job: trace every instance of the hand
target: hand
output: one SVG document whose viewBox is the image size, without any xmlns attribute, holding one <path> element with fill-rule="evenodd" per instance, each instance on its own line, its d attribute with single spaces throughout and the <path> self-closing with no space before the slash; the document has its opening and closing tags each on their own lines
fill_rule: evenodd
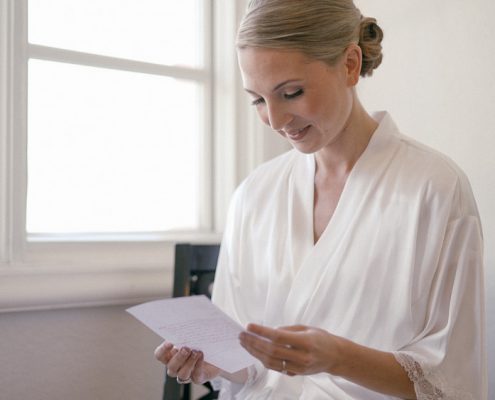
<svg viewBox="0 0 495 400">
<path fill-rule="evenodd" d="M 248 324 L 247 331 L 240 334 L 240 343 L 248 352 L 261 361 L 266 368 L 285 373 L 290 376 L 315 374 L 322 372 L 332 373 L 340 361 L 340 345 L 342 339 L 321 329 L 299 325 L 274 329 L 254 324 Z"/>
<path fill-rule="evenodd" d="M 155 357 L 167 366 L 167 374 L 171 377 L 177 377 L 184 381 L 190 379 L 196 384 L 201 384 L 214 378 L 219 375 L 221 370 L 213 365 L 204 361 L 204 356 L 202 352 L 184 347 L 180 349 L 175 348 L 172 343 L 164 342 L 155 350 Z"/>
</svg>

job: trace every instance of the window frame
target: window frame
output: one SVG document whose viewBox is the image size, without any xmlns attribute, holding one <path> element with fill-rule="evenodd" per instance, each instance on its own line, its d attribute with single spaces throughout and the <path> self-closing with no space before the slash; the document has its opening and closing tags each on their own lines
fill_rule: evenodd
<svg viewBox="0 0 495 400">
<path fill-rule="evenodd" d="M 16 47 L 22 49 L 17 61 L 15 68 L 19 75 L 16 80 L 21 85 L 16 91 L 20 97 L 16 106 L 23 122 L 27 121 L 28 61 L 32 59 L 100 68 L 109 70 L 142 73 L 158 76 L 182 79 L 202 85 L 202 124 L 204 128 L 204 134 L 200 138 L 199 147 L 203 149 L 199 162 L 200 170 L 199 182 L 200 186 L 199 191 L 203 200 L 200 204 L 199 215 L 199 231 L 212 231 L 212 192 L 209 185 L 204 183 L 211 181 L 212 169 L 210 163 L 211 158 L 212 114 L 211 98 L 213 77 L 212 70 L 211 44 L 212 38 L 212 2 L 208 0 L 199 0 L 203 9 L 203 35 L 205 44 L 202 68 L 176 67 L 75 51 L 28 43 L 28 6 L 29 0 L 19 0 L 16 4 L 19 11 L 17 19 L 18 30 L 15 36 L 17 40 Z M 92 234 L 88 235 L 74 234 L 67 235 L 45 234 L 28 234 L 26 251 L 29 253 L 30 242 L 42 242 L 93 241 L 96 236 L 97 241 L 132 240 L 149 240 L 151 233 L 126 235 L 128 234 Z M 24 139 L 19 145 L 25 158 L 28 134 L 27 125 L 19 126 L 16 137 Z M 22 225 L 25 226 L 26 192 L 20 200 L 25 204 L 18 203 L 22 208 L 23 215 L 19 214 L 17 218 L 23 218 Z M 177 231 L 163 234 L 155 234 L 157 240 L 175 236 Z M 16 167 L 20 170 L 27 169 L 27 158 Z M 19 226 L 20 231 L 17 236 L 20 243 L 25 236 L 23 229 Z M 22 189 L 27 190 L 25 183 Z M 25 176 L 28 171 L 22 171 Z"/>
<path fill-rule="evenodd" d="M 129 69 L 140 67 L 149 68 L 150 72 L 169 73 L 206 80 L 211 87 L 209 98 L 204 100 L 212 106 L 205 117 L 211 133 L 202 145 L 207 158 L 202 165 L 210 164 L 210 173 L 201 180 L 204 184 L 203 191 L 210 200 L 206 201 L 202 212 L 201 229 L 196 232 L 180 232 L 83 236 L 79 235 L 33 235 L 28 239 L 25 228 L 27 181 L 27 65 L 28 55 L 49 59 L 68 57 L 82 64 L 88 60 L 84 53 L 27 44 L 27 0 L 0 0 L 0 311 L 136 302 L 152 298 L 169 296 L 171 292 L 174 243 L 186 241 L 208 243 L 220 241 L 229 200 L 238 183 L 259 163 L 271 155 L 264 151 L 266 131 L 257 120 L 256 114 L 243 91 L 235 53 L 235 31 L 247 1 L 215 0 L 203 0 L 211 9 L 205 29 L 210 38 L 208 53 L 212 55 L 204 74 L 185 68 L 174 68 L 95 55 L 90 56 L 89 61 L 109 67 L 116 62 Z"/>
</svg>

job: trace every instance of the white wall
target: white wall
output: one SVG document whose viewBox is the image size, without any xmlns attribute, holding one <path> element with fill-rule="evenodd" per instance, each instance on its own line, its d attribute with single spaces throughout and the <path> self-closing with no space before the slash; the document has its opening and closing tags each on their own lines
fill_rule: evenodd
<svg viewBox="0 0 495 400">
<path fill-rule="evenodd" d="M 355 0 L 363 13 L 377 18 L 385 30 L 384 61 L 373 77 L 361 83 L 361 97 L 369 110 L 388 109 L 404 132 L 450 155 L 468 174 L 477 198 L 484 226 L 486 249 L 488 334 L 490 372 L 495 366 L 495 277 L 495 214 L 492 209 L 495 199 L 495 158 L 492 153 L 495 147 L 495 47 L 491 42 L 495 35 L 495 27 L 491 20 L 495 12 L 495 2 L 491 0 Z M 105 307 L 101 308 L 5 314 L 0 315 L 0 398 L 11 399 L 128 399 L 160 398 L 163 369 L 153 358 L 152 351 L 161 340 L 122 311 L 124 307 Z M 269 158 L 285 147 L 278 137 L 267 129 L 262 139 L 263 158 Z M 495 376 L 491 372 L 490 399 L 495 397 Z"/>
<path fill-rule="evenodd" d="M 469 177 L 478 203 L 484 229 L 487 299 L 488 344 L 490 399 L 495 398 L 495 378 L 493 371 L 495 364 L 495 196 L 495 47 L 495 26 L 493 19 L 495 4 L 494 0 L 355 0 L 364 15 L 376 17 L 385 32 L 383 64 L 372 77 L 362 81 L 360 91 L 363 102 L 369 111 L 386 109 L 390 111 L 403 132 L 445 153 L 457 162 Z"/>
</svg>

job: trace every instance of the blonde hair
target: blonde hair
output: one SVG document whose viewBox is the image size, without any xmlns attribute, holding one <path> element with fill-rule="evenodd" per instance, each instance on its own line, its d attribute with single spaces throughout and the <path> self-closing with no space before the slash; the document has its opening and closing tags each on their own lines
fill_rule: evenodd
<svg viewBox="0 0 495 400">
<path fill-rule="evenodd" d="M 375 68 L 379 66 L 383 58 L 381 42 L 383 38 L 383 32 L 374 18 L 364 18 L 351 0 L 250 0 L 246 14 L 241 22 L 237 37 L 237 47 L 241 49 L 245 47 L 261 47 L 278 49 L 297 50 L 302 52 L 309 57 L 334 65 L 352 42 L 360 46 L 363 54 L 361 76 L 370 76 Z"/>
</svg>

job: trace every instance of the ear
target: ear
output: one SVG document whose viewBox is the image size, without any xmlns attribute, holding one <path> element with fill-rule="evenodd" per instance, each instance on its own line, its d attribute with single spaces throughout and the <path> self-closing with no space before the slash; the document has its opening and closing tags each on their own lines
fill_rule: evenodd
<svg viewBox="0 0 495 400">
<path fill-rule="evenodd" d="M 347 76 L 347 84 L 350 86 L 356 86 L 359 81 L 362 63 L 362 52 L 360 47 L 357 44 L 353 43 L 344 51 L 344 60 L 346 68 Z"/>
</svg>

